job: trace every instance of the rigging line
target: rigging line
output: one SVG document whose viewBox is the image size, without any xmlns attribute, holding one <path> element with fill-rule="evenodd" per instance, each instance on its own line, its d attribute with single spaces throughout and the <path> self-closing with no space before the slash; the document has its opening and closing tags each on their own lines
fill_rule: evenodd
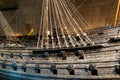
<svg viewBox="0 0 120 80">
<path fill-rule="evenodd" d="M 46 3 L 46 13 L 45 11 L 46 15 L 46 31 L 45 29 L 46 33 L 45 31 L 46 35 L 46 42 L 47 40 L 46 44 L 46 48 L 49 48 L 49 43 L 48 30 L 48 26 L 49 28 L 48 21 L 48 6 L 49 0 L 47 0 Z"/>
<path fill-rule="evenodd" d="M 55 11 L 55 4 L 56 4 L 54 0 L 53 0 L 53 4 L 52 7 L 54 7 L 53 11 L 54 17 L 55 27 L 57 28 L 55 28 L 57 36 L 58 44 L 61 49 L 60 39 L 59 38 L 57 26 L 56 19 L 56 15 L 54 9 Z"/>
<path fill-rule="evenodd" d="M 46 4 L 45 9 L 45 14 L 44 12 L 45 16 L 44 18 L 45 18 L 44 24 L 45 23 L 44 27 L 43 25 L 44 29 L 43 32 L 44 30 L 44 44 L 45 48 L 48 48 L 48 39 L 47 35 L 48 23 L 48 0 L 46 0 L 46 2 L 45 6 Z"/>
<path fill-rule="evenodd" d="M 72 17 L 72 15 L 70 14 L 69 10 L 66 8 L 67 11 L 70 19 L 71 18 L 70 21 L 72 21 L 73 20 L 73 22 L 70 22 L 73 23 L 75 25 L 75 23 L 76 22 L 75 19 Z M 74 29 L 75 30 L 76 34 L 81 40 L 84 45 L 86 43 L 82 39 L 78 33 L 80 33 L 78 31 L 77 32 L 74 26 L 72 26 Z M 63 3 L 66 3 L 66 2 L 63 2 Z M 74 38 L 76 40 L 75 37 Z M 67 5 L 67 4 L 66 5 Z M 77 42 L 78 43 L 78 42 Z M 78 45 L 79 45 L 79 44 Z"/>
<path fill-rule="evenodd" d="M 59 32 L 61 31 L 59 29 L 60 27 L 59 26 L 56 26 L 57 29 L 59 30 L 57 30 L 58 36 L 59 36 Z M 58 24 L 58 19 L 57 19 L 57 12 L 56 12 L 56 20 Z M 61 43 L 60 43 L 61 41 L 60 41 L 60 37 L 59 37 L 59 43 L 61 48 Z M 57 2 L 55 3 L 55 0 L 54 0 L 54 6 L 56 10 L 56 8 L 55 5 Z M 58 32 L 59 31 L 59 32 Z"/>
<path fill-rule="evenodd" d="M 3 23 L 5 22 L 2 15 L 1 16 L 1 20 L 0 18 L 1 22 L 2 28 L 5 34 L 6 33 L 8 33 L 8 31 L 6 31 L 6 27 L 7 25 Z M 4 27 L 4 28 L 3 29 L 3 27 Z M 8 34 L 6 34 L 6 35 L 7 35 Z"/>
<path fill-rule="evenodd" d="M 87 25 L 90 27 L 87 29 L 91 28 L 92 28 L 92 27 L 84 17 L 80 14 L 79 14 L 82 19 L 86 24 Z"/>
<path fill-rule="evenodd" d="M 78 33 L 77 35 L 82 41 L 85 45 L 86 45 L 84 41 L 82 39 Z M 78 24 L 74 19 L 74 21 L 76 24 L 78 28 L 79 28 Z M 72 17 L 71 13 L 70 16 L 71 17 Z M 64 1 L 64 3 L 65 3 L 65 2 Z M 84 34 L 85 34 L 85 33 L 84 32 Z"/>
<path fill-rule="evenodd" d="M 69 25 L 71 25 L 71 20 L 70 20 L 68 15 L 65 9 L 66 9 L 66 5 L 65 8 L 63 4 L 65 3 L 61 3 L 62 5 L 61 6 L 63 7 L 63 11 L 64 11 Z M 70 36 L 74 34 L 70 33 L 69 29 L 68 31 L 67 29 L 69 35 L 67 36 L 71 39 L 70 40 L 74 45 L 72 46 L 75 46 L 76 42 L 74 38 L 72 37 L 74 36 Z M 73 30 L 74 31 L 75 31 L 74 27 Z M 73 26 L 72 25 L 72 27 L 73 27 Z"/>
<path fill-rule="evenodd" d="M 42 24 L 43 14 L 44 8 L 43 10 L 44 4 L 44 0 L 42 3 L 42 10 L 40 22 L 39 31 L 37 43 L 37 48 L 36 46 L 37 50 L 39 47 L 41 35 L 41 30 Z"/>
<path fill-rule="evenodd" d="M 59 16 L 60 16 L 59 11 L 57 5 L 55 5 L 55 9 L 57 17 L 58 23 L 59 24 L 62 36 L 63 40 L 64 39 L 66 47 L 68 46 L 65 35 L 63 31 L 62 24 L 61 26 L 61 21 L 59 20 L 61 20 Z"/>
<path fill-rule="evenodd" d="M 66 28 L 64 28 L 67 34 L 68 34 L 68 38 L 69 38 L 72 44 L 72 46 L 76 46 L 75 45 L 72 41 L 73 41 L 70 35 L 66 24 L 65 21 L 66 14 L 65 13 L 63 8 L 59 9 L 60 11 L 60 14 L 62 15 L 60 15 L 62 19 L 63 23 L 65 27 Z M 63 18 L 62 14 L 63 16 L 65 14 L 65 17 Z M 62 11 L 63 9 L 63 12 L 61 12 Z M 60 4 L 60 3 L 59 2 L 59 4 Z M 59 5 L 59 7 L 60 7 L 60 6 Z M 64 11 L 64 14 L 63 13 Z"/>
<path fill-rule="evenodd" d="M 3 30 L 6 35 L 6 38 L 7 36 L 10 40 L 18 41 L 19 39 L 17 37 L 16 38 L 14 34 L 15 34 L 13 30 L 8 23 L 2 13 L 1 11 L 0 14 L 1 18 L 0 16 L 1 20 L 1 23 Z M 4 27 L 5 27 L 5 28 L 4 29 Z M 10 37 L 8 37 L 8 36 L 9 36 Z"/>
<path fill-rule="evenodd" d="M 41 49 L 43 49 L 43 45 L 45 36 L 44 37 L 45 32 L 44 34 L 45 30 L 44 32 L 45 20 L 45 11 L 46 3 L 45 5 L 46 0 L 42 0 L 44 1 L 43 13 L 44 11 L 43 16 L 43 21 L 42 19 L 43 23 L 41 27 L 42 27 L 42 38 L 41 45 Z"/>
<path fill-rule="evenodd" d="M 66 11 L 67 18 L 69 22 L 76 34 L 78 34 L 77 30 L 75 29 L 73 24 L 72 24 L 71 20 L 73 20 L 73 19 L 70 14 L 65 5 L 64 2 L 61 1 L 61 4 L 64 4 L 62 5 L 64 8 L 65 13 Z M 74 37 L 72 38 L 76 41 L 74 42 L 77 42 L 78 45 L 80 45 L 76 40 Z M 70 20 L 70 18 L 71 18 L 71 19 Z"/>
<path fill-rule="evenodd" d="M 52 15 L 51 10 L 52 12 L 51 4 L 51 0 L 50 0 L 49 9 L 50 15 L 49 13 L 50 24 L 51 32 L 50 31 L 51 35 L 52 40 L 51 38 L 52 44 L 52 48 L 54 48 L 54 43 L 53 39 L 54 39 L 53 34 L 52 21 L 51 17 L 52 19 Z"/>
<path fill-rule="evenodd" d="M 66 1 L 66 3 L 69 7 L 69 11 L 71 7 L 71 10 L 73 14 L 72 15 L 74 14 L 75 17 L 74 18 L 76 17 L 76 21 L 77 19 L 79 23 L 80 21 L 83 26 L 85 26 L 85 25 L 84 21 L 79 17 L 81 16 L 78 16 L 78 15 L 74 9 L 73 10 L 73 6 L 70 5 L 73 4 L 68 1 L 70 0 Z M 78 29 L 81 31 L 81 29 L 79 27 Z"/>
<path fill-rule="evenodd" d="M 64 33 L 64 31 L 63 34 L 64 34 L 63 37 L 64 41 L 65 40 L 66 47 L 68 47 L 68 46 L 65 34 Z M 57 5 L 59 13 L 59 17 L 61 17 L 61 12 L 60 14 L 61 9 L 60 11 L 60 6 L 58 6 L 60 4 L 55 4 Z M 63 19 L 59 19 L 63 22 L 61 22 L 63 25 L 64 27 Z M 62 32 L 63 30 L 62 26 L 61 25 Z M 56 3 L 58 3 L 57 0 Z"/>
<path fill-rule="evenodd" d="M 56 22 L 55 18 L 54 5 L 53 0 L 51 0 L 51 11 L 52 9 L 51 14 L 52 14 L 51 18 L 52 22 L 51 20 L 52 24 L 53 34 L 53 40 L 54 48 L 56 48 L 56 44 L 55 43 L 56 41 L 55 34 L 54 34 L 56 31 L 55 27 L 57 26 L 55 20 Z M 57 34 L 56 36 L 58 36 Z M 58 41 L 58 38 L 57 39 Z M 59 45 L 58 44 L 58 46 L 59 46 Z"/>
<path fill-rule="evenodd" d="M 18 9 L 8 22 L 10 22 L 16 17 L 19 12 L 19 9 Z"/>
<path fill-rule="evenodd" d="M 42 50 L 43 46 L 44 34 L 44 22 L 45 10 L 45 0 L 43 0 L 43 13 L 42 18 L 41 22 L 42 20 L 41 27 L 41 41 L 39 42 L 41 42 L 40 46 L 42 47 L 40 47 Z"/>
<path fill-rule="evenodd" d="M 80 20 L 83 24 L 84 26 L 84 22 L 81 20 L 79 16 L 77 16 L 76 11 L 76 10 L 72 8 L 74 7 L 70 5 L 73 3 L 68 3 L 68 4 L 71 8 L 74 13 L 77 17 L 78 18 L 80 19 Z M 79 27 L 78 28 L 83 34 L 83 30 Z M 66 1 L 67 2 L 70 0 Z"/>
<path fill-rule="evenodd" d="M 60 11 L 59 6 L 58 6 L 59 4 L 56 4 L 57 8 L 59 12 L 59 16 L 61 20 L 61 23 L 63 26 L 67 26 L 64 24 L 63 18 L 62 18 L 61 11 Z M 66 36 L 63 36 L 64 39 L 65 39 L 66 42 L 66 47 L 69 47 L 67 41 L 65 38 L 66 38 Z M 57 1 L 57 0 L 56 0 Z M 57 3 L 57 2 L 56 2 Z M 63 28 L 62 28 L 63 29 Z"/>
<path fill-rule="evenodd" d="M 81 12 L 77 12 L 80 14 L 77 15 L 80 15 L 81 19 L 87 24 L 85 25 L 89 27 L 87 29 L 92 28 L 92 27 L 88 22 L 80 13 Z M 78 11 L 77 8 L 76 10 Z M 75 7 L 74 6 L 74 8 L 75 8 Z"/>
<path fill-rule="evenodd" d="M 86 24 L 87 26 L 88 24 L 89 28 L 93 28 L 92 27 L 88 22 L 80 13 L 81 12 L 78 12 L 78 11 L 72 3 L 70 4 L 73 5 L 73 6 L 76 10 L 78 13 L 78 16 L 82 17 L 81 18 Z"/>
<path fill-rule="evenodd" d="M 78 9 L 88 0 L 84 0 L 78 7 L 77 9 Z"/>
<path fill-rule="evenodd" d="M 94 44 L 94 42 L 90 40 L 90 38 L 85 34 L 87 33 L 84 33 L 82 29 L 79 27 L 78 27 L 82 32 L 83 35 L 93 44 Z M 69 0 L 66 2 L 70 2 L 69 5 L 70 3 L 74 12 L 76 11 L 78 13 L 79 13 L 70 1 Z M 80 15 L 81 18 L 82 17 L 81 14 L 78 14 L 78 19 Z M 76 15 L 77 15 L 77 14 L 76 13 Z M 85 21 L 86 21 L 86 20 L 85 19 Z"/>
<path fill-rule="evenodd" d="M 69 12 L 68 10 L 68 12 L 69 16 L 73 19 L 70 20 L 74 20 L 73 21 L 76 25 L 78 28 L 79 26 L 75 20 L 76 19 L 72 18 L 72 16 Z M 81 39 L 80 35 L 76 33 L 77 35 L 81 40 L 84 45 L 86 45 L 82 38 Z M 65 2 L 64 1 L 64 3 L 65 3 Z"/>
<path fill-rule="evenodd" d="M 73 11 L 75 13 L 78 19 L 80 19 L 81 22 L 83 22 L 84 24 L 87 24 L 88 26 L 93 27 L 83 17 L 78 11 L 71 2 L 70 0 L 65 1 L 68 3 L 68 4 L 71 8 Z M 81 18 L 81 19 L 80 19 Z M 84 22 L 83 22 L 84 21 Z"/>
<path fill-rule="evenodd" d="M 52 38 L 48 36 L 51 36 L 51 26 L 50 17 L 51 19 L 50 14 L 51 14 L 50 11 L 50 0 L 49 0 L 48 5 L 48 29 L 47 33 L 48 41 L 48 48 L 51 48 L 51 42 L 50 44 L 51 39 Z"/>
<path fill-rule="evenodd" d="M 9 25 L 10 26 L 5 19 L 3 15 L 2 14 L 2 19 L 3 23 L 2 21 L 3 25 L 7 26 L 6 27 L 4 28 L 8 30 L 8 31 L 12 28 L 8 27 Z M 6 30 L 6 32 L 7 32 L 7 31 Z"/>
<path fill-rule="evenodd" d="M 14 33 L 12 31 L 14 30 L 8 29 L 8 35 L 9 33 L 11 37 L 12 35 L 11 39 L 13 36 L 13 40 L 16 40 Z M 8 26 L 10 27 L 9 24 Z"/>
<path fill-rule="evenodd" d="M 86 33 L 84 33 L 84 35 L 88 40 L 89 41 L 93 44 L 91 45 L 94 45 L 94 42 L 88 37 Z M 88 43 L 89 43 L 89 42 L 88 41 Z"/>
<path fill-rule="evenodd" d="M 79 27 L 78 22 L 77 24 L 76 20 L 72 17 L 71 13 L 70 15 L 68 10 L 68 15 L 69 13 L 70 17 L 74 19 L 71 20 L 73 20 L 73 23 L 77 26 L 75 27 Z M 77 35 L 84 45 L 86 45 L 86 44 L 80 36 L 81 35 L 76 33 Z M 63 2 L 66 3 L 65 1 Z M 68 4 L 66 4 L 66 5 L 67 5 Z"/>
</svg>

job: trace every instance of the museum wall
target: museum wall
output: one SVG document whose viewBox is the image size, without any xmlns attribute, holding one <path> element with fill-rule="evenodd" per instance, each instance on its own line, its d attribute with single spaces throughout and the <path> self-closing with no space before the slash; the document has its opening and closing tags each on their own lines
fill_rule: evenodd
<svg viewBox="0 0 120 80">
<path fill-rule="evenodd" d="M 4 15 L 8 22 L 17 34 L 21 34 L 25 35 L 28 34 L 31 28 L 34 28 L 34 32 L 33 35 L 38 33 L 38 27 L 40 26 L 40 22 L 41 6 L 42 0 L 17 0 L 18 8 L 17 10 L 3 11 L 2 11 Z M 84 18 L 91 26 L 80 26 L 84 29 L 91 29 L 95 28 L 102 27 L 108 24 L 112 24 L 114 22 L 115 16 L 117 5 L 118 0 L 71 0 L 72 2 L 75 6 L 79 12 Z"/>
</svg>

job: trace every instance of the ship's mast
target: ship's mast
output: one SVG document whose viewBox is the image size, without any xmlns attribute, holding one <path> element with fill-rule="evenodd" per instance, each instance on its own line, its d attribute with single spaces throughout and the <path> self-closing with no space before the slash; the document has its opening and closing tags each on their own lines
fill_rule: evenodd
<svg viewBox="0 0 120 80">
<path fill-rule="evenodd" d="M 116 13 L 115 17 L 114 26 L 117 26 L 118 19 L 119 15 L 120 7 L 120 0 L 118 0 L 118 3 Z"/>
</svg>

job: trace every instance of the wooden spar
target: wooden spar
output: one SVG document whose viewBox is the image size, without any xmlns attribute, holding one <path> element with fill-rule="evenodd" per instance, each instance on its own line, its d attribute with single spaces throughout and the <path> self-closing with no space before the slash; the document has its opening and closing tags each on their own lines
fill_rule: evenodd
<svg viewBox="0 0 120 80">
<path fill-rule="evenodd" d="M 118 2 L 116 14 L 114 24 L 115 27 L 117 25 L 117 21 L 119 16 L 120 4 L 120 0 L 118 0 Z"/>
</svg>

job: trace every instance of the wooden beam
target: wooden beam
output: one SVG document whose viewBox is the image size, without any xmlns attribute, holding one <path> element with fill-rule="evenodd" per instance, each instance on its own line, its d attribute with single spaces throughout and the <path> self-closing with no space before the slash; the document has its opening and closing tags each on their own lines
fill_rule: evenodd
<svg viewBox="0 0 120 80">
<path fill-rule="evenodd" d="M 120 0 L 118 0 L 117 10 L 116 13 L 115 17 L 114 26 L 117 26 L 118 16 L 119 16 L 120 4 Z"/>
</svg>

